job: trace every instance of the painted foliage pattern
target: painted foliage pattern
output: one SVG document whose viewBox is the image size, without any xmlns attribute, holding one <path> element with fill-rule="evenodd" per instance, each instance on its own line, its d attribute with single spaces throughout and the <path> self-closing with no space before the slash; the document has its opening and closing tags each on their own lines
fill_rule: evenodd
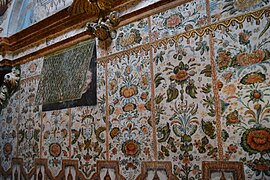
<svg viewBox="0 0 270 180">
<path fill-rule="evenodd" d="M 238 26 L 230 27 L 229 31 L 220 30 L 216 32 L 215 45 L 215 55 L 219 76 L 218 86 L 220 87 L 220 98 L 227 103 L 228 107 L 222 115 L 222 119 L 224 150 L 225 159 L 230 160 L 239 160 L 244 162 L 246 169 L 246 177 L 253 179 L 270 179 L 270 119 L 270 103 L 269 99 L 270 95 L 269 81 L 270 57 L 269 40 L 270 36 L 269 29 L 269 20 L 264 17 L 259 23 L 253 20 L 250 22 L 244 22 L 242 29 Z"/>
<path fill-rule="evenodd" d="M 187 31 L 191 29 L 198 28 L 206 25 L 207 24 L 207 20 L 205 4 L 205 0 L 198 0 L 196 1 L 190 2 L 185 4 L 181 6 L 178 6 L 172 9 L 170 9 L 164 12 L 151 16 L 151 39 L 154 40 L 160 39 L 166 36 L 170 36 L 181 33 Z"/>
<path fill-rule="evenodd" d="M 43 61 L 44 57 L 40 57 L 42 58 L 39 58 L 23 65 L 21 67 L 21 79 L 23 79 L 39 75 L 41 74 L 42 67 L 43 65 Z"/>
<path fill-rule="evenodd" d="M 211 21 L 214 22 L 215 22 L 229 18 L 237 15 L 246 13 L 251 11 L 255 11 L 255 10 L 266 6 L 270 4 L 270 1 L 268 0 L 225 0 L 227 1 L 221 0 L 210 0 L 210 5 Z"/>
<path fill-rule="evenodd" d="M 84 107 L 72 108 L 71 137 L 71 159 L 79 159 L 79 167 L 86 177 L 89 179 L 96 170 L 96 160 L 105 160 L 105 154 L 106 148 L 105 144 L 106 136 L 106 126 L 105 122 L 106 118 L 105 101 L 105 77 L 104 68 L 102 65 L 98 65 L 97 87 L 98 101 L 99 106 L 89 107 Z"/>
<path fill-rule="evenodd" d="M 162 47 L 158 49 L 154 57 L 155 69 L 155 88 L 156 118 L 158 142 L 158 160 L 172 160 L 173 164 L 173 172 L 181 179 L 188 179 L 192 177 L 201 178 L 201 160 L 217 160 L 217 151 L 215 125 L 215 113 L 214 100 L 212 88 L 211 68 L 209 54 L 208 36 L 202 38 L 199 37 L 191 38 L 187 44 L 186 39 L 181 39 L 176 48 L 174 44 L 167 45 L 167 51 Z"/>
<path fill-rule="evenodd" d="M 16 92 L 10 99 L 8 104 L 6 108 L 2 110 L 2 111 L 0 115 L 0 123 L 1 121 L 0 130 L 0 144 L 1 166 L 2 166 L 4 170 L 8 170 L 11 166 L 11 162 L 14 157 L 16 156 L 17 150 L 16 151 L 17 143 L 17 129 L 16 129 L 18 121 L 19 111 L 19 104 L 15 103 L 19 100 L 20 94 L 19 92 Z"/>
<path fill-rule="evenodd" d="M 109 75 L 108 79 L 109 81 L 109 129 L 110 137 L 109 142 L 110 158 L 113 160 L 119 160 L 123 174 L 129 179 L 134 179 L 138 176 L 140 169 L 140 163 L 143 161 L 153 160 L 153 153 L 152 149 L 153 145 L 153 139 L 151 123 L 151 112 L 149 111 L 150 95 L 151 78 L 150 73 L 150 57 L 142 52 L 142 54 L 137 57 L 135 55 L 125 56 L 120 59 L 116 59 L 110 63 L 109 70 L 108 69 Z"/>
<path fill-rule="evenodd" d="M 58 175 L 58 174 L 62 168 L 62 161 L 65 157 L 66 160 L 69 156 L 69 140 L 70 118 L 70 109 L 65 109 L 63 110 L 57 110 L 53 111 L 45 112 L 42 113 L 42 146 L 41 148 L 42 152 L 42 156 L 47 159 L 48 159 L 48 166 L 54 176 Z"/>
<path fill-rule="evenodd" d="M 143 19 L 139 21 L 134 23 L 129 24 L 118 29 L 117 30 L 117 35 L 116 39 L 114 39 L 108 51 L 108 54 L 110 54 L 125 50 L 129 49 L 136 46 L 144 44 L 149 42 L 148 29 L 148 23 L 147 19 Z"/>
<path fill-rule="evenodd" d="M 20 120 L 18 124 L 18 156 L 24 159 L 24 167 L 26 172 L 30 172 L 30 171 L 33 167 L 35 159 L 40 157 L 40 144 L 41 122 L 41 107 L 39 106 L 32 106 L 26 107 L 26 106 L 21 108 L 20 113 Z"/>
</svg>

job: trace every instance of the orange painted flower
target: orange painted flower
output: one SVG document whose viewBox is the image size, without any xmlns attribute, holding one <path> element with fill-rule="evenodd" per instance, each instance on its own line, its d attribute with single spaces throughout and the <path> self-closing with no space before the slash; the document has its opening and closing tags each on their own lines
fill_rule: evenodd
<svg viewBox="0 0 270 180">
<path fill-rule="evenodd" d="M 228 67 L 228 65 L 231 60 L 231 56 L 229 52 L 222 51 L 218 53 L 218 57 L 217 62 L 218 60 L 218 65 L 219 69 L 223 69 Z"/>
<path fill-rule="evenodd" d="M 261 62 L 264 58 L 265 56 L 264 52 L 261 50 L 256 50 L 251 53 L 246 53 L 248 52 L 241 53 L 237 55 L 237 61 L 239 65 L 243 66 L 247 66 Z"/>
<path fill-rule="evenodd" d="M 232 112 L 227 115 L 226 118 L 227 121 L 226 122 L 227 125 L 238 123 L 240 122 L 238 115 L 239 117 L 238 112 L 237 110 L 236 110 Z"/>
<path fill-rule="evenodd" d="M 148 93 L 144 92 L 143 92 L 140 97 L 142 100 L 146 100 L 148 95 Z"/>
<path fill-rule="evenodd" d="M 235 94 L 236 92 L 236 86 L 233 84 L 228 84 L 230 85 L 226 85 L 223 89 L 223 93 L 227 95 L 227 96 L 231 96 Z"/>
<path fill-rule="evenodd" d="M 142 112 L 146 110 L 145 106 L 143 105 L 145 104 L 140 104 L 137 106 L 138 112 Z"/>
<path fill-rule="evenodd" d="M 190 75 L 186 72 L 188 71 L 183 70 L 179 70 L 175 75 L 171 75 L 170 78 L 170 79 L 178 81 L 182 81 L 186 80 L 189 76 Z"/>
<path fill-rule="evenodd" d="M 250 133 L 249 133 L 248 137 L 248 141 L 247 143 L 252 149 L 257 150 L 261 152 L 265 151 L 269 151 L 270 145 L 270 133 L 264 130 L 255 130 Z"/>
<path fill-rule="evenodd" d="M 117 127 L 115 127 L 111 130 L 110 135 L 112 139 L 117 136 L 120 132 L 120 129 Z"/>
<path fill-rule="evenodd" d="M 123 108 L 123 111 L 128 112 L 136 109 L 136 105 L 132 103 L 130 103 L 126 104 Z"/>
<path fill-rule="evenodd" d="M 118 89 L 117 82 L 114 78 L 112 81 L 111 79 L 110 86 L 110 90 L 113 95 L 117 90 Z"/>
<path fill-rule="evenodd" d="M 137 86 L 133 85 L 129 86 L 131 87 L 123 86 L 120 90 L 120 95 L 126 98 L 129 98 L 139 93 L 138 92 Z"/>
</svg>

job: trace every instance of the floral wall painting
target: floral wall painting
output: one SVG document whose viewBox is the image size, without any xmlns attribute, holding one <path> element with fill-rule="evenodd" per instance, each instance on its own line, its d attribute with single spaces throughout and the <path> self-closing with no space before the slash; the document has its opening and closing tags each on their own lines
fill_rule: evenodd
<svg viewBox="0 0 270 180">
<path fill-rule="evenodd" d="M 69 49 L 54 55 L 49 56 L 45 58 L 42 71 L 42 79 L 39 86 L 38 92 L 38 96 L 36 99 L 37 103 L 43 104 L 42 110 L 45 111 L 57 109 L 61 109 L 79 106 L 85 106 L 94 105 L 97 103 L 96 86 L 96 60 L 95 41 L 88 41 L 75 46 Z"/>
<path fill-rule="evenodd" d="M 51 179 L 63 178 L 98 179 L 152 179 L 186 179 L 190 180 L 203 179 L 245 179 L 249 180 L 262 179 L 270 179 L 270 28 L 270 0 L 264 0 L 194 0 L 185 3 L 181 0 L 169 1 L 156 2 L 158 3 L 170 2 L 170 4 L 150 11 L 141 16 L 126 20 L 118 26 L 116 38 L 103 50 L 92 40 L 83 41 L 61 51 L 34 59 L 20 65 L 21 75 L 17 91 L 13 94 L 0 115 L 0 179 L 10 177 L 24 177 L 32 179 L 49 177 Z M 12 72 L 12 68 L 0 67 L 4 71 L 3 75 Z M 67 42 L 64 34 L 57 43 Z M 41 53 L 55 45 L 51 44 L 44 49 L 39 49 Z M 70 38 L 83 38 L 79 33 Z M 39 3 L 47 4 L 48 0 L 43 0 Z M 73 29 L 69 35 L 78 30 Z M 84 35 L 83 30 L 77 29 Z"/>
</svg>

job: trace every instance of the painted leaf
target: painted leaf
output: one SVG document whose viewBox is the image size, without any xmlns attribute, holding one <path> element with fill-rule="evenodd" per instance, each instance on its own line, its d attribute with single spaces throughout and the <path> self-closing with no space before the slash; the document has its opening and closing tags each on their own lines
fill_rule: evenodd
<svg viewBox="0 0 270 180">
<path fill-rule="evenodd" d="M 269 30 L 270 24 L 270 20 L 268 18 L 268 21 L 266 25 L 262 31 L 259 35 L 259 39 L 266 31 L 267 33 L 268 28 Z"/>
<path fill-rule="evenodd" d="M 200 74 L 203 74 L 207 77 L 211 77 L 212 76 L 211 65 L 209 64 L 205 66 L 203 70 L 202 70 Z"/>
<path fill-rule="evenodd" d="M 214 139 L 216 136 L 215 132 L 215 128 L 212 122 L 208 121 L 206 123 L 203 119 L 202 122 L 202 126 L 203 132 L 207 135 L 212 139 Z"/>
<path fill-rule="evenodd" d="M 166 80 L 161 76 L 161 73 L 157 73 L 155 76 L 154 80 L 155 82 L 155 86 L 156 88 L 160 85 L 162 80 Z"/>
<path fill-rule="evenodd" d="M 197 91 L 196 92 L 197 88 L 196 86 L 195 86 L 193 81 L 190 81 L 186 87 L 186 92 L 189 96 L 190 94 L 190 97 L 194 98 L 198 98 L 196 97 Z"/>
<path fill-rule="evenodd" d="M 222 132 L 222 138 L 223 142 L 227 142 L 226 141 L 229 137 L 229 135 L 227 131 L 223 129 Z"/>
<path fill-rule="evenodd" d="M 161 142 L 159 143 L 164 142 L 169 138 L 169 137 L 171 130 L 170 131 L 169 123 L 167 123 L 166 126 L 157 128 L 158 134 L 159 132 L 162 136 L 159 140 L 158 138 L 158 142 Z"/>
<path fill-rule="evenodd" d="M 99 142 L 104 143 L 105 143 L 105 139 L 103 139 L 100 137 L 102 132 L 104 132 L 106 129 L 106 127 L 100 127 L 97 129 L 95 129 L 95 132 L 96 138 Z"/>
<path fill-rule="evenodd" d="M 178 89 L 177 89 L 174 87 L 170 86 L 168 90 L 167 91 L 167 102 L 170 102 L 178 97 L 179 93 Z"/>
<path fill-rule="evenodd" d="M 261 83 L 265 81 L 266 77 L 266 75 L 260 72 L 252 72 L 247 74 L 241 79 L 240 83 L 244 84 L 245 85 L 249 85 L 257 83 Z"/>
</svg>

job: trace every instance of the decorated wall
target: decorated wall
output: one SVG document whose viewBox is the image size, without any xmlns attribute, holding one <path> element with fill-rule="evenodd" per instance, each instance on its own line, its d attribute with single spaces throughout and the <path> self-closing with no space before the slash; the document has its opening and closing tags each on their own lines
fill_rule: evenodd
<svg viewBox="0 0 270 180">
<path fill-rule="evenodd" d="M 32 179 L 54 178 L 83 179 L 137 179 L 203 179 L 203 161 L 226 161 L 234 163 L 243 162 L 245 179 L 270 179 L 270 81 L 269 77 L 270 67 L 270 41 L 269 0 L 240 2 L 231 0 L 224 1 L 214 0 L 196 0 L 154 13 L 146 17 L 118 28 L 116 37 L 105 50 L 101 42 L 96 41 L 97 51 L 97 105 L 75 107 L 49 111 L 42 111 L 42 101 L 36 101 L 36 97 L 40 95 L 38 90 L 39 84 L 44 75 L 45 56 L 20 65 L 21 77 L 19 90 L 12 96 L 7 107 L 3 109 L 0 118 L 0 154 L 1 160 L 0 177 Z M 227 179 L 234 174 L 225 173 Z M 72 84 L 72 78 L 66 82 Z"/>
</svg>

